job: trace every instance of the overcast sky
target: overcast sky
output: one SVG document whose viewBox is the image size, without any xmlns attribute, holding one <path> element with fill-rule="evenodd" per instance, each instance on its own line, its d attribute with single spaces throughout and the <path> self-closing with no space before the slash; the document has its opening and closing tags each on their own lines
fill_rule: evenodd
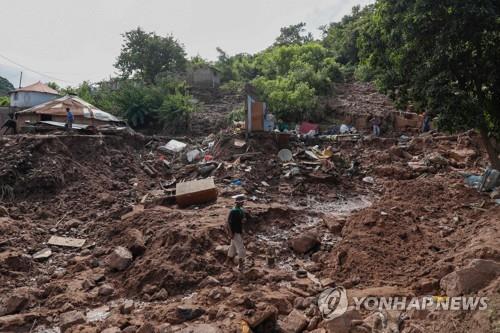
<svg viewBox="0 0 500 333">
<path fill-rule="evenodd" d="M 183 44 L 189 56 L 199 55 L 213 61 L 217 55 L 216 49 L 217 45 L 230 54 L 245 52 L 252 53 L 262 50 L 273 42 L 282 27 L 302 21 L 307 23 L 307 28 L 318 37 L 318 26 L 336 21 L 349 12 L 352 6 L 370 4 L 373 0 L 178 0 L 46 0 L 23 0 L 19 1 L 2 1 L 0 20 L 1 41 L 0 46 L 0 76 L 6 77 L 17 87 L 21 68 L 13 62 L 23 66 L 23 86 L 38 81 L 55 81 L 63 85 L 76 85 L 84 80 L 97 81 L 116 75 L 113 64 L 120 51 L 122 40 L 121 34 L 138 26 L 161 35 L 171 33 Z M 38 71 L 41 75 L 28 71 Z"/>
</svg>

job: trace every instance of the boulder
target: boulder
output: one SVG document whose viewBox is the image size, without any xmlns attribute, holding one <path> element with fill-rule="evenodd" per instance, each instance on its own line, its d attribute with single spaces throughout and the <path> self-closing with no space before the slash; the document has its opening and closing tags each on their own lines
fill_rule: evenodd
<svg viewBox="0 0 500 333">
<path fill-rule="evenodd" d="M 66 331 L 69 328 L 76 325 L 85 323 L 85 317 L 83 313 L 82 312 L 73 310 L 73 311 L 66 312 L 60 315 L 59 321 L 59 325 L 61 329 L 62 332 Z"/>
<path fill-rule="evenodd" d="M 299 333 L 303 331 L 307 326 L 308 324 L 308 320 L 304 314 L 296 310 L 293 310 L 280 324 L 281 330 L 282 328 L 283 333 Z"/>
<path fill-rule="evenodd" d="M 312 249 L 320 244 L 320 240 L 318 238 L 317 234 L 316 234 L 312 232 L 307 232 L 303 234 L 293 238 L 289 240 L 289 246 L 296 252 L 302 254 L 306 253 L 312 250 Z"/>
<path fill-rule="evenodd" d="M 476 292 L 487 285 L 491 281 L 500 275 L 500 263 L 491 260 L 473 259 L 468 266 L 457 270 L 447 275 L 441 279 L 440 284 L 441 288 L 446 291 L 446 296 L 458 296 Z"/>
<path fill-rule="evenodd" d="M 115 248 L 111 254 L 107 257 L 107 262 L 109 267 L 114 270 L 122 271 L 126 269 L 132 262 L 133 258 L 132 253 L 127 249 L 123 247 L 120 246 Z"/>
</svg>

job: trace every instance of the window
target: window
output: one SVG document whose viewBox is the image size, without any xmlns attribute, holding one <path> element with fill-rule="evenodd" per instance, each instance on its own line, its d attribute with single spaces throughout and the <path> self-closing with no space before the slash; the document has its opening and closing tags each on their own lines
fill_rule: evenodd
<svg viewBox="0 0 500 333">
<path fill-rule="evenodd" d="M 44 114 L 42 114 L 41 117 L 41 121 L 52 121 L 52 115 Z"/>
</svg>

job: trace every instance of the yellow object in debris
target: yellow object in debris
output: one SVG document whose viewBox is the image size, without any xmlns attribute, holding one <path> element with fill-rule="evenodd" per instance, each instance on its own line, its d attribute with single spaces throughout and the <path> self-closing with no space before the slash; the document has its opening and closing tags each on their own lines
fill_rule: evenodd
<svg viewBox="0 0 500 333">
<path fill-rule="evenodd" d="M 333 156 L 334 155 L 333 151 L 329 148 L 327 148 L 323 150 L 322 155 L 322 156 L 319 157 L 325 158 L 329 158 Z"/>
<path fill-rule="evenodd" d="M 252 333 L 252 331 L 247 322 L 243 320 L 241 322 L 241 332 L 244 333 Z"/>
</svg>

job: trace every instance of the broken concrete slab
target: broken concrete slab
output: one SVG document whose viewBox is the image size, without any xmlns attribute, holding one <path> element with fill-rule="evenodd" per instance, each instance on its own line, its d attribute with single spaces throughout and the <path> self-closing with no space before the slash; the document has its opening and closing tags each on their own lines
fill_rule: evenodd
<svg viewBox="0 0 500 333">
<path fill-rule="evenodd" d="M 205 179 L 190 181 L 179 183 L 176 184 L 176 201 L 179 207 L 186 207 L 192 205 L 205 203 L 215 201 L 217 200 L 218 193 L 213 179 L 214 178 L 210 177 Z"/>
<path fill-rule="evenodd" d="M 55 236 L 51 236 L 51 237 L 48 242 L 49 245 L 68 247 L 80 248 L 84 245 L 86 240 L 85 239 L 81 239 L 66 237 Z"/>
</svg>

